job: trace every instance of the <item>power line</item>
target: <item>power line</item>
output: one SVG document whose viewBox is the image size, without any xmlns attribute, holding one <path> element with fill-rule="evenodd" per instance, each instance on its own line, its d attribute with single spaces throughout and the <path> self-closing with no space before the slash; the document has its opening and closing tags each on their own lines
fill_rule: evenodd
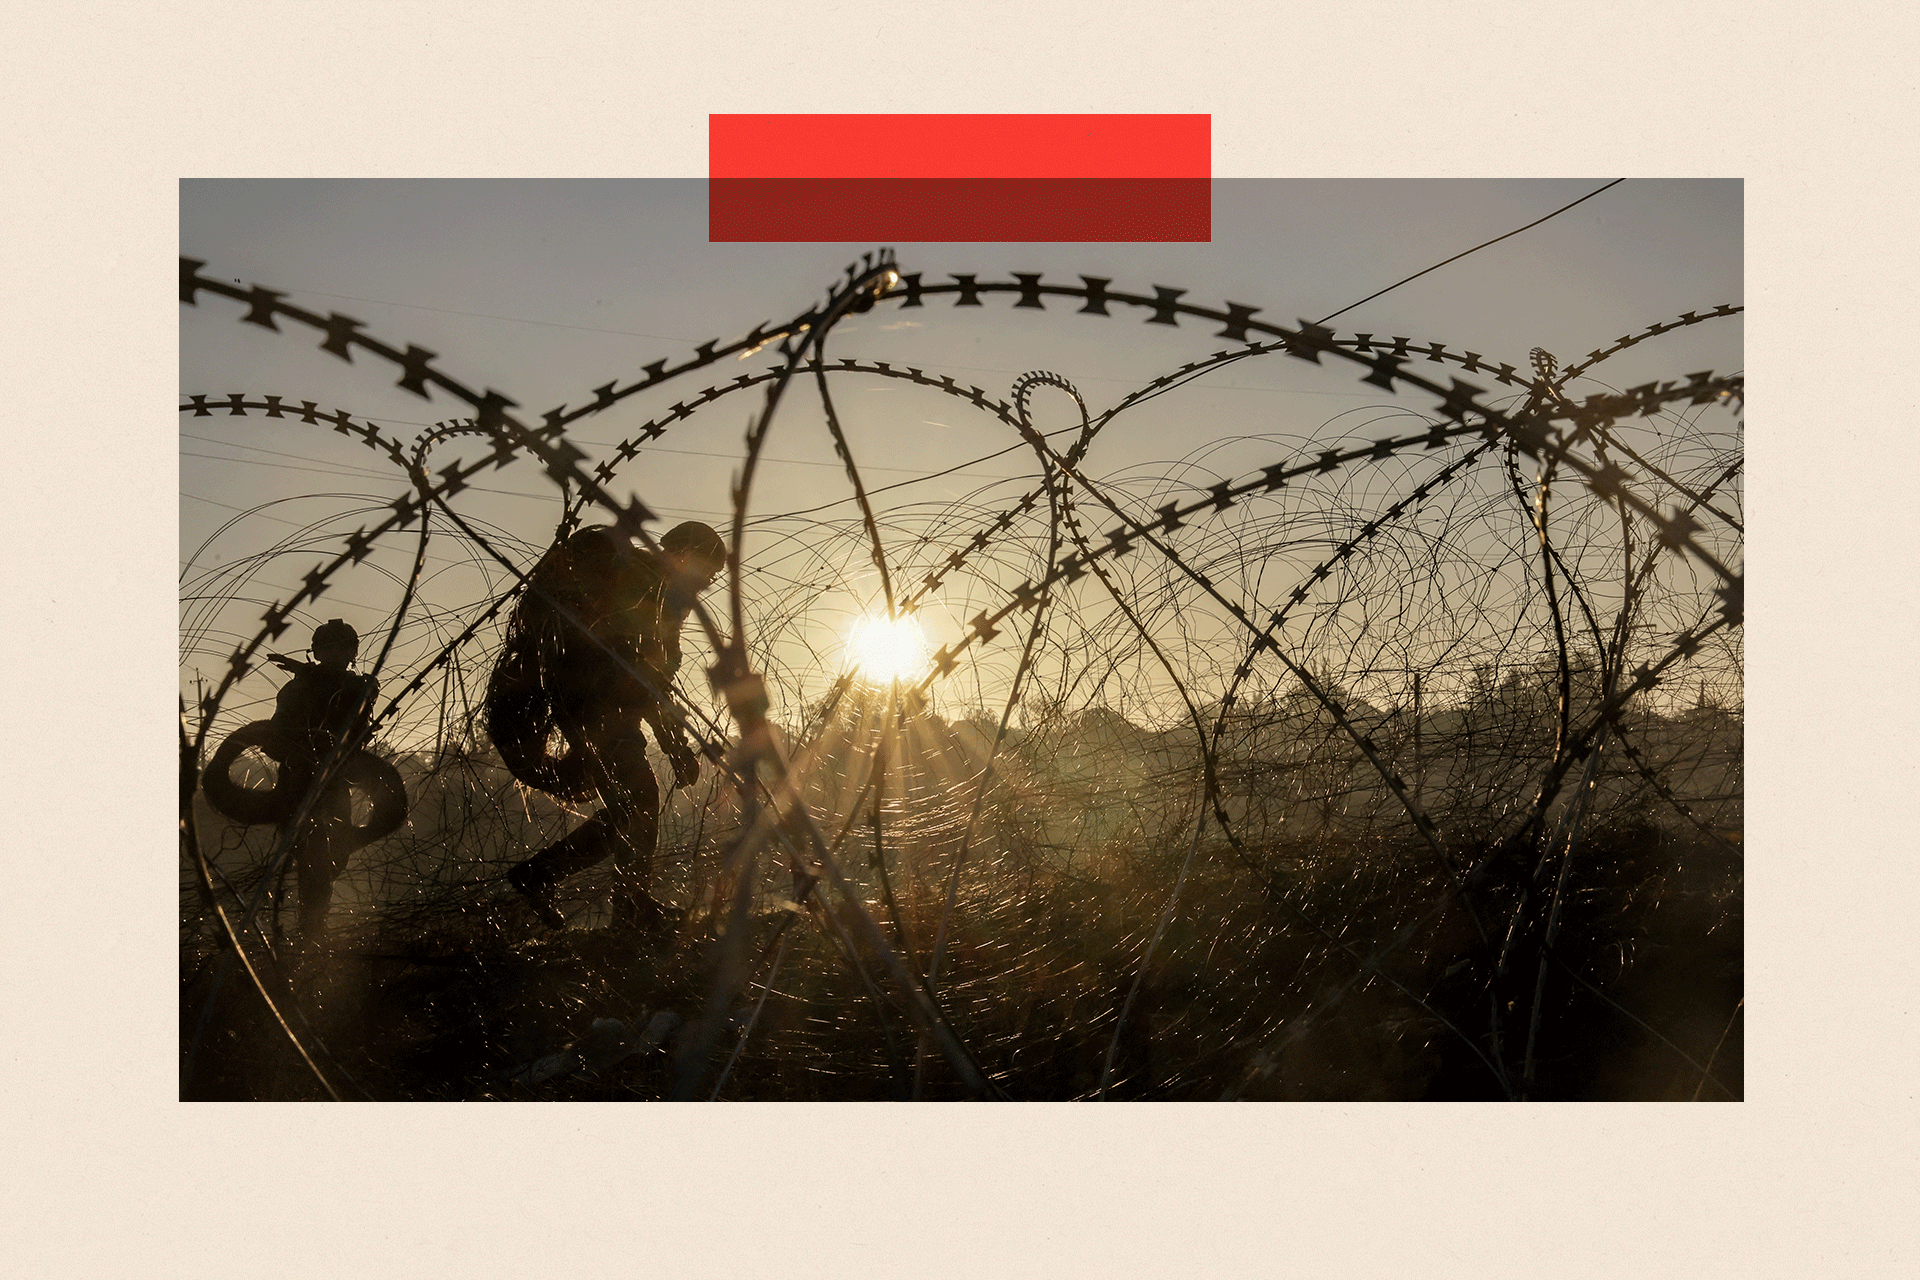
<svg viewBox="0 0 1920 1280">
<path fill-rule="evenodd" d="M 943 471 L 934 472 L 909 480 L 868 490 L 869 495 L 888 491 L 926 480 L 958 473 L 964 468 L 976 463 L 990 460 L 1029 446 L 1023 440 L 998 452 L 974 459 Z M 817 512 L 855 500 L 851 496 L 812 508 L 758 517 L 748 523 L 755 524 Z M 1079 433 L 1080 427 L 1071 427 L 1043 434 L 1044 438 Z M 1026 477 L 1006 477 L 1003 479 L 1021 479 Z"/>
<path fill-rule="evenodd" d="M 281 457 L 327 465 L 328 460 L 309 455 L 275 450 L 182 432 L 181 437 L 229 447 L 237 447 Z M 739 453 L 679 449 L 647 444 L 643 448 L 645 454 L 660 453 L 738 461 Z M 760 463 L 819 467 L 842 469 L 845 464 L 835 461 L 807 460 L 763 456 Z M 362 468 L 336 463 L 340 470 L 327 470 L 323 473 L 384 478 L 390 478 L 397 473 L 373 468 Z M 256 460 L 182 451 L 181 456 L 268 466 L 283 465 Z M 890 472 L 922 477 L 932 474 L 923 469 L 869 465 L 863 470 Z M 513 491 L 466 486 L 480 492 L 514 493 L 518 496 L 537 496 Z M 979 474 L 977 478 L 1000 480 L 1022 479 L 1018 476 Z M 582 444 L 607 447 L 609 442 L 575 437 Z M 286 466 L 290 470 L 321 470 L 321 468 Z"/>
<path fill-rule="evenodd" d="M 313 296 L 462 316 L 622 336 L 633 336 L 692 345 L 695 340 L 674 336 L 635 331 L 616 330 L 476 312 L 367 298 L 353 295 L 341 295 L 295 287 L 286 292 L 309 294 Z"/>
<path fill-rule="evenodd" d="M 1423 275 L 1544 222 L 1576 206 L 1625 180 L 1625 178 L 1614 180 L 1559 209 L 1525 225 L 1442 261 L 1322 318 L 1315 323 L 1322 324 Z"/>
<path fill-rule="evenodd" d="M 394 478 L 390 475 L 373 469 L 327 466 L 301 466 L 290 463 L 275 462 L 262 459 L 245 459 L 186 451 L 182 451 L 179 456 L 183 457 L 276 468 L 280 469 L 367 479 Z"/>
</svg>

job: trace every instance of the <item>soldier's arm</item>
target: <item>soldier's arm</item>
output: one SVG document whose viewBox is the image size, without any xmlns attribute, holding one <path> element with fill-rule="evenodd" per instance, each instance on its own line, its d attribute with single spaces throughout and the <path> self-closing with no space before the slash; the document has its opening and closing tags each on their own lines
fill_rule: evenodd
<svg viewBox="0 0 1920 1280">
<path fill-rule="evenodd" d="M 654 731 L 656 739 L 666 754 L 673 769 L 676 785 L 690 786 L 697 782 L 700 774 L 699 756 L 695 753 L 680 722 L 672 715 L 655 704 L 643 710 L 643 717 Z"/>
<path fill-rule="evenodd" d="M 650 704 L 642 710 L 642 717 L 654 732 L 657 741 L 670 755 L 677 751 L 685 752 L 689 750 L 684 729 L 676 718 L 659 706 Z"/>
<path fill-rule="evenodd" d="M 370 675 L 364 675 L 361 699 L 356 718 L 356 729 L 365 728 L 371 721 L 380 686 L 376 678 Z"/>
</svg>

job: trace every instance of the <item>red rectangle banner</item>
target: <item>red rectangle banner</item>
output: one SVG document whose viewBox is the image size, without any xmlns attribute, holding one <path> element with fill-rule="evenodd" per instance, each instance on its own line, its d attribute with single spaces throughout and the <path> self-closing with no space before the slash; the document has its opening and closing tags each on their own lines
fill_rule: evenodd
<svg viewBox="0 0 1920 1280">
<path fill-rule="evenodd" d="M 1181 178 L 731 178 L 709 180 L 709 242 L 1208 242 L 1211 237 L 1209 180 Z"/>
<path fill-rule="evenodd" d="M 1204 115 L 710 115 L 709 239 L 714 242 L 1004 242 L 1208 241 L 1211 237 L 1210 117 Z"/>
<path fill-rule="evenodd" d="M 710 115 L 709 120 L 709 176 L 713 178 L 859 177 L 864 178 L 1210 178 L 1210 115 L 942 115 L 914 115 Z"/>
</svg>

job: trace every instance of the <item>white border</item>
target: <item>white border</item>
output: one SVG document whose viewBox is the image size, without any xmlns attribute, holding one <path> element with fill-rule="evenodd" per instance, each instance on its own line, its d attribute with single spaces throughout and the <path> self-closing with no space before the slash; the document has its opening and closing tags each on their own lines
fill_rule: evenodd
<svg viewBox="0 0 1920 1280">
<path fill-rule="evenodd" d="M 591 2 L 518 7 L 197 2 L 152 9 L 37 5 L 9 60 L 8 341 L 10 421 L 8 665 L 22 691 L 3 758 L 22 815 L 8 823 L 14 908 L 5 935 L 10 1159 L 0 1215 L 21 1275 L 505 1275 L 609 1265 L 618 1273 L 1219 1275 L 1894 1276 L 1914 1266 L 1912 842 L 1885 798 L 1912 789 L 1911 577 L 1885 549 L 1911 484 L 1910 393 L 1897 366 L 1910 323 L 1912 166 L 1903 161 L 1913 20 L 1886 2 L 1769 18 L 1749 5 L 1361 5 L 1341 11 L 1187 1 L 664 11 Z M 1750 722 L 1748 1103 L 1714 1107 L 554 1108 L 187 1106 L 174 1101 L 172 952 L 124 888 L 146 859 L 171 859 L 172 775 L 125 761 L 170 759 L 172 428 L 175 182 L 181 176 L 699 176 L 707 111 L 899 111 L 1212 111 L 1220 176 L 1738 176 L 1748 179 L 1754 406 Z"/>
</svg>

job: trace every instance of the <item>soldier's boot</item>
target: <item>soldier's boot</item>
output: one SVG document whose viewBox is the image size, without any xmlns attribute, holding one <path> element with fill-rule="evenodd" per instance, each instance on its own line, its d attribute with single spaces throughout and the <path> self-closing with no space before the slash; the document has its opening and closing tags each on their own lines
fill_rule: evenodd
<svg viewBox="0 0 1920 1280">
<path fill-rule="evenodd" d="M 662 934 L 674 931 L 686 913 L 683 909 L 660 903 L 642 888 L 621 886 L 614 891 L 611 927 L 620 932 L 643 934 Z"/>
<path fill-rule="evenodd" d="M 554 896 L 554 886 L 541 872 L 541 868 L 530 860 L 514 865 L 508 873 L 508 879 L 538 917 L 551 928 L 562 929 L 568 921 L 560 910 Z"/>
</svg>

